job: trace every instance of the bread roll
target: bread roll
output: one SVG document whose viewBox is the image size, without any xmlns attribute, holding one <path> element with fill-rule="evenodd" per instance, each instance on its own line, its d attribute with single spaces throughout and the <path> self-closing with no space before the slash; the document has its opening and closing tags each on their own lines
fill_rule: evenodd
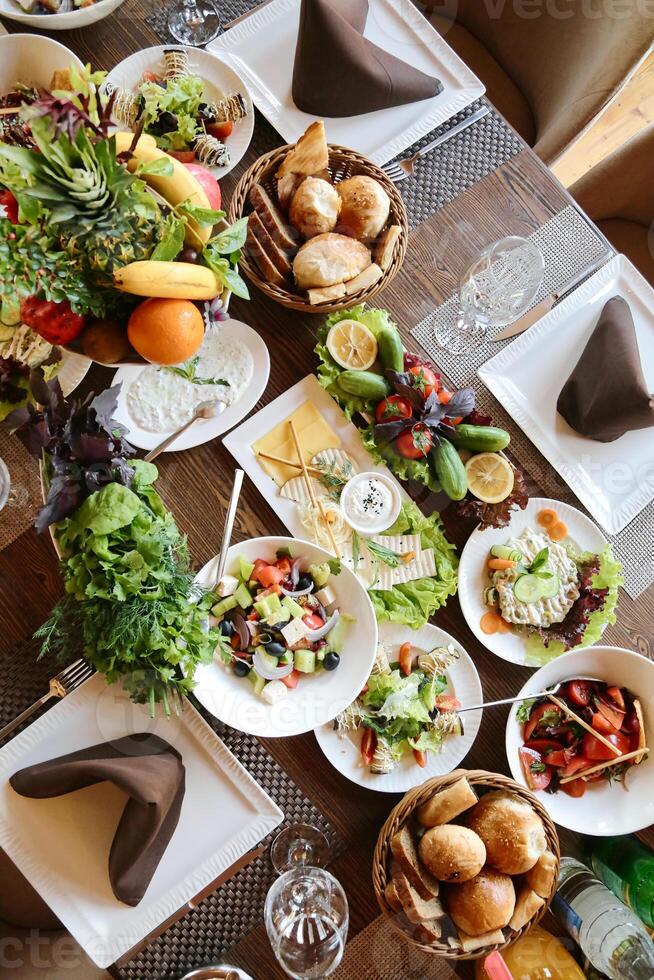
<svg viewBox="0 0 654 980">
<path fill-rule="evenodd" d="M 424 864 L 438 880 L 453 883 L 470 880 L 480 872 L 486 862 L 486 851 L 483 841 L 475 832 L 465 827 L 452 824 L 430 828 L 421 838 L 419 846 L 419 855 Z"/>
<path fill-rule="evenodd" d="M 486 867 L 475 878 L 457 885 L 448 886 L 446 898 L 447 911 L 459 930 L 473 937 L 504 928 L 512 917 L 515 905 L 515 892 L 513 882 L 509 876 Z"/>
<path fill-rule="evenodd" d="M 425 803 L 420 806 L 417 811 L 417 819 L 422 826 L 429 827 L 448 823 L 461 813 L 478 803 L 478 798 L 464 776 L 448 788 L 435 794 Z"/>
<path fill-rule="evenodd" d="M 339 229 L 361 240 L 375 240 L 387 222 L 390 211 L 390 198 L 380 183 L 373 178 L 365 175 L 358 175 L 336 183 L 336 189 L 341 199 L 341 210 L 339 222 Z"/>
<path fill-rule="evenodd" d="M 547 898 L 550 894 L 556 874 L 557 864 L 554 854 L 550 851 L 545 851 L 539 858 L 535 865 L 528 871 L 525 877 L 526 882 L 540 897 Z"/>
<path fill-rule="evenodd" d="M 543 822 L 529 804 L 513 794 L 502 791 L 493 791 L 484 795 L 479 802 L 470 812 L 466 824 L 480 836 L 486 847 L 488 865 L 507 874 L 522 874 L 530 870 L 548 847 Z"/>
<path fill-rule="evenodd" d="M 356 276 L 371 264 L 370 251 L 360 242 L 339 234 L 325 233 L 311 239 L 300 248 L 293 262 L 293 270 L 296 282 L 300 289 L 322 288 L 346 281 Z"/>
<path fill-rule="evenodd" d="M 340 198 L 333 185 L 324 180 L 314 177 L 306 177 L 296 191 L 292 199 L 289 211 L 289 216 L 291 223 L 300 233 L 306 239 L 330 232 L 335 228 L 341 205 Z"/>
</svg>

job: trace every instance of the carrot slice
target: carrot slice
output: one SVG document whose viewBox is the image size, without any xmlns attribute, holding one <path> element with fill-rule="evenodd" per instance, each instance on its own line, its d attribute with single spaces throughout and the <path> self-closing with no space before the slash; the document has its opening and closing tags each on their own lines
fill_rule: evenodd
<svg viewBox="0 0 654 980">
<path fill-rule="evenodd" d="M 487 567 L 491 570 L 504 570 L 511 569 L 516 567 L 516 562 L 508 559 L 494 558 L 488 558 Z"/>
<path fill-rule="evenodd" d="M 549 527 L 556 524 L 558 521 L 558 515 L 555 509 L 545 508 L 538 513 L 537 520 L 540 525 L 544 527 Z"/>
<path fill-rule="evenodd" d="M 553 541 L 563 541 L 568 535 L 568 529 L 566 524 L 562 521 L 557 521 L 554 525 L 549 528 L 548 533 L 550 537 Z"/>
<path fill-rule="evenodd" d="M 502 618 L 494 611 L 488 611 L 480 618 L 480 627 L 483 633 L 490 635 L 497 633 L 500 628 L 499 624 Z"/>
<path fill-rule="evenodd" d="M 510 633 L 513 628 L 513 624 L 507 621 L 502 617 L 500 615 L 497 632 L 503 634 Z"/>
</svg>

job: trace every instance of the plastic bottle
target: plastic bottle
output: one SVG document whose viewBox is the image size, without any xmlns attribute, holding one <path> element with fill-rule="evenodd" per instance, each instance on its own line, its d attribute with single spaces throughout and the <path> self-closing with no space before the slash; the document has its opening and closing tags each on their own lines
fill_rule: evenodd
<svg viewBox="0 0 654 980">
<path fill-rule="evenodd" d="M 561 941 L 538 926 L 534 926 L 509 947 L 500 953 L 515 980 L 584 980 L 584 974 Z M 488 980 L 488 975 L 483 966 L 483 961 L 478 960 L 476 964 L 476 980 Z"/>
<path fill-rule="evenodd" d="M 592 849 L 592 867 L 597 877 L 643 921 L 650 928 L 654 927 L 654 852 L 633 835 L 608 838 L 598 838 L 594 843 Z"/>
<path fill-rule="evenodd" d="M 575 940 L 594 967 L 604 973 L 612 980 L 651 980 L 654 976 L 654 944 L 640 921 L 587 867 L 572 858 L 564 857 L 561 861 L 558 889 L 552 904 L 552 911 Z"/>
</svg>

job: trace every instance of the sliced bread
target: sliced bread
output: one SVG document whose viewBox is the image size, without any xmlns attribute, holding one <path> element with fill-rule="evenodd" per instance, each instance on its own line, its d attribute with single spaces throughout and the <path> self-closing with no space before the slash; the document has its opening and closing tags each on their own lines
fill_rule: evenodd
<svg viewBox="0 0 654 980">
<path fill-rule="evenodd" d="M 250 216 L 248 223 L 248 227 L 259 241 L 266 254 L 279 273 L 286 278 L 290 278 L 292 273 L 292 266 L 286 254 L 274 241 L 261 220 L 257 211 L 253 211 Z"/>
<path fill-rule="evenodd" d="M 439 883 L 420 863 L 414 840 L 409 828 L 405 825 L 391 838 L 390 846 L 392 854 L 400 868 L 411 884 L 422 898 L 427 900 L 438 895 L 439 889 Z"/>
<path fill-rule="evenodd" d="M 440 919 L 434 919 L 423 922 L 416 926 L 413 934 L 416 941 L 428 945 L 436 942 L 440 940 L 442 932 Z"/>
<path fill-rule="evenodd" d="M 246 256 L 254 263 L 265 280 L 272 285 L 281 286 L 288 285 L 286 279 L 280 274 L 263 248 L 260 242 L 256 237 L 249 226 L 244 250 Z"/>
<path fill-rule="evenodd" d="M 415 924 L 423 924 L 431 920 L 442 918 L 445 913 L 440 901 L 436 896 L 426 900 L 421 897 L 403 872 L 399 871 L 394 876 L 392 880 L 395 887 L 395 891 L 405 914 L 410 921 Z"/>
<path fill-rule="evenodd" d="M 258 214 L 260 219 L 273 240 L 281 249 L 293 252 L 297 250 L 296 233 L 285 221 L 283 215 L 266 190 L 261 184 L 255 184 L 250 191 L 249 200 L 252 207 Z"/>
</svg>

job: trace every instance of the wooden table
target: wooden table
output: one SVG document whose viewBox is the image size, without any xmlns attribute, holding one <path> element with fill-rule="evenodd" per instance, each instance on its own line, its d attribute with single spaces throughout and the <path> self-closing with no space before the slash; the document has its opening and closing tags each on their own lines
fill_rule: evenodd
<svg viewBox="0 0 654 980">
<path fill-rule="evenodd" d="M 527 146 L 513 158 L 412 231 L 404 266 L 390 288 L 375 298 L 376 305 L 388 308 L 401 329 L 409 349 L 416 349 L 408 330 L 455 291 L 459 278 L 479 248 L 508 234 L 528 235 L 568 204 L 571 199 L 545 166 Z M 398 797 L 369 792 L 347 781 L 324 760 L 311 733 L 291 739 L 266 741 L 268 750 L 339 830 L 348 847 L 330 868 L 346 888 L 350 909 L 350 939 L 379 914 L 371 883 L 371 858 L 379 829 Z M 195 449 L 161 457 L 158 488 L 188 539 L 198 568 L 217 552 L 235 462 L 218 440 Z M 0 647 L 14 648 L 44 620 L 62 592 L 55 556 L 48 538 L 29 530 L 0 554 L 0 620 L 3 624 Z M 255 412 L 315 368 L 315 330 L 322 319 L 288 311 L 254 291 L 250 303 L 232 299 L 231 314 L 255 327 L 268 346 L 272 361 L 269 385 Z M 161 43 L 143 20 L 151 8 L 145 0 L 128 0 L 116 14 L 83 31 L 55 32 L 55 37 L 97 68 L 110 69 L 121 59 L 140 48 Z M 528 675 L 524 669 L 500 660 L 484 649 L 469 631 L 455 596 L 433 621 L 454 636 L 472 655 L 480 674 L 486 700 L 515 695 Z M 606 641 L 654 657 L 654 591 L 653 587 L 635 602 L 622 593 L 618 624 L 606 632 Z M 476 743 L 463 764 L 509 774 L 504 748 L 505 709 L 486 711 Z M 268 534 L 285 534 L 285 529 L 255 487 L 246 478 L 233 540 Z M 262 925 L 238 946 L 238 963 L 262 980 L 285 977 L 270 951 Z M 474 526 L 446 508 L 443 515 L 447 536 L 461 548 Z M 111 376 L 109 370 L 93 367 L 83 389 L 105 387 Z M 249 153 L 222 185 L 226 201 L 243 170 L 253 162 Z M 427 514 L 442 502 L 426 492 L 417 501 Z M 571 852 L 577 843 L 564 831 L 561 850 Z M 463 977 L 474 975 L 470 964 L 456 969 Z M 654 846 L 654 831 L 641 835 Z M 5 22 L 11 32 L 21 27 Z"/>
</svg>

